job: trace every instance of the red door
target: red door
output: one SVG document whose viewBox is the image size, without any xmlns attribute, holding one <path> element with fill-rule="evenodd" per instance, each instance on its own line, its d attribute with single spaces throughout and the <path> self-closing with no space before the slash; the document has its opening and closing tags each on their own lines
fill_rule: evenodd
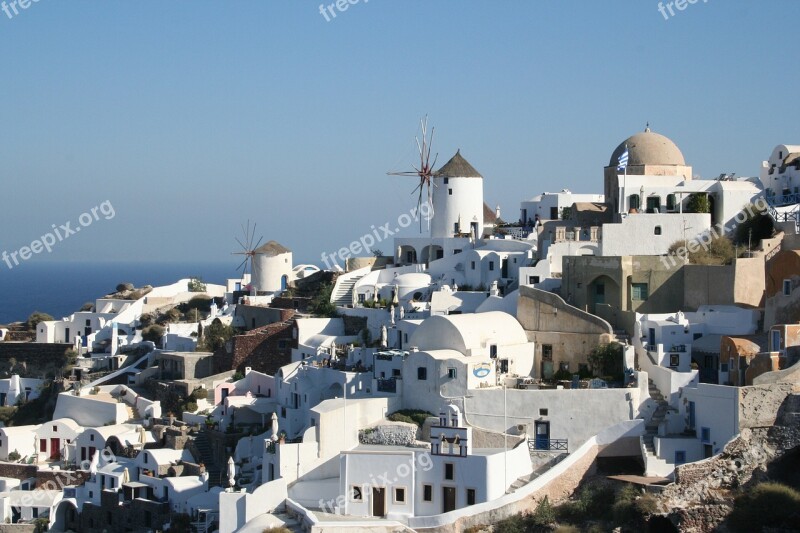
<svg viewBox="0 0 800 533">
<path fill-rule="evenodd" d="M 50 438 L 50 459 L 57 459 L 60 455 L 60 438 Z"/>
</svg>

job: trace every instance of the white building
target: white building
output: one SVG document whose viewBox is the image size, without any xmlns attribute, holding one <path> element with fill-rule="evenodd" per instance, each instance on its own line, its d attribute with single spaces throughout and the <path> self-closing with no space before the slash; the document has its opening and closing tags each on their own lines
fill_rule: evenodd
<svg viewBox="0 0 800 533">
<path fill-rule="evenodd" d="M 788 206 L 800 203 L 800 145 L 778 145 L 774 149 L 769 159 L 763 162 L 760 176 L 760 180 L 764 187 L 767 200 L 774 206 Z"/>
<path fill-rule="evenodd" d="M 440 514 L 497 499 L 505 494 L 510 484 L 518 478 L 531 473 L 531 460 L 526 442 L 511 449 L 475 449 L 472 440 L 472 429 L 465 425 L 460 411 L 455 405 L 449 405 L 441 410 L 438 424 L 431 427 L 430 448 L 417 448 L 394 446 L 373 446 L 361 445 L 340 455 L 340 501 L 344 504 L 336 509 L 340 514 L 395 519 Z"/>
<path fill-rule="evenodd" d="M 409 342 L 410 354 L 405 358 L 402 374 L 403 397 L 406 408 L 435 409 L 442 397 L 449 398 L 466 396 L 468 390 L 497 386 L 500 379 L 506 376 L 531 377 L 534 367 L 534 344 L 528 341 L 525 331 L 513 316 L 498 310 L 484 313 L 462 315 L 434 316 L 427 319 L 416 329 Z"/>
<path fill-rule="evenodd" d="M 520 207 L 520 220 L 523 225 L 535 227 L 538 222 L 544 222 L 550 220 L 557 220 L 561 219 L 565 209 L 569 209 L 574 203 L 603 203 L 605 199 L 603 194 L 587 194 L 573 193 L 568 189 L 564 189 L 558 193 L 544 192 L 526 201 L 521 202 Z"/>
</svg>

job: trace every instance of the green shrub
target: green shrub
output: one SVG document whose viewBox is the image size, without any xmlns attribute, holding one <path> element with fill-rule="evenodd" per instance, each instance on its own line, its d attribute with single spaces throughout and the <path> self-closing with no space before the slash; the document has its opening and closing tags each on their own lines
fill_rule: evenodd
<svg viewBox="0 0 800 533">
<path fill-rule="evenodd" d="M 772 482 L 763 482 L 735 499 L 733 512 L 728 516 L 728 522 L 732 530 L 744 532 L 761 531 L 767 528 L 795 531 L 800 523 L 800 492 L 788 486 Z"/>
<path fill-rule="evenodd" d="M 433 416 L 435 416 L 425 410 L 403 409 L 389 415 L 387 418 L 392 421 L 406 422 L 415 424 L 421 427 L 427 418 Z"/>
<path fill-rule="evenodd" d="M 549 526 L 555 522 L 556 516 L 553 508 L 549 501 L 547 496 L 544 496 L 544 499 L 540 500 L 534 512 L 531 516 L 531 519 L 534 526 L 544 527 Z"/>
<path fill-rule="evenodd" d="M 394 413 L 387 416 L 388 420 L 395 422 L 401 422 L 413 424 L 414 422 L 411 418 L 403 414 L 398 413 Z"/>
<path fill-rule="evenodd" d="M 19 452 L 15 449 L 15 450 L 9 453 L 8 456 L 8 461 L 11 462 L 15 462 L 20 460 L 21 456 Z"/>
<path fill-rule="evenodd" d="M 166 331 L 164 327 L 158 324 L 153 324 L 146 327 L 142 330 L 142 336 L 144 340 L 153 342 L 158 345 L 163 337 Z"/>
<path fill-rule="evenodd" d="M 197 403 L 192 401 L 188 401 L 184 406 L 184 410 L 190 412 L 194 413 L 193 412 L 197 411 L 198 407 Z"/>
</svg>

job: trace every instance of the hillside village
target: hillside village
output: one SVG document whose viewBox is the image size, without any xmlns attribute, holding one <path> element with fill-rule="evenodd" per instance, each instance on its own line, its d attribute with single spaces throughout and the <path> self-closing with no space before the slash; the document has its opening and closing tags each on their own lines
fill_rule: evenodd
<svg viewBox="0 0 800 533">
<path fill-rule="evenodd" d="M 174 531 L 259 533 L 273 527 L 294 531 L 482 531 L 510 521 L 534 520 L 554 505 L 563 512 L 539 525 L 570 522 L 563 513 L 593 483 L 606 483 L 638 502 L 623 531 L 711 531 L 722 525 L 733 528 L 736 497 L 797 467 L 800 402 L 800 145 L 777 145 L 753 177 L 698 178 L 674 141 L 647 128 L 610 148 L 609 159 L 598 164 L 595 192 L 572 193 L 567 181 L 521 202 L 518 214 L 488 205 L 484 195 L 499 186 L 491 176 L 491 162 L 481 162 L 482 175 L 459 150 L 420 184 L 420 202 L 412 217 L 423 233 L 379 243 L 369 227 L 349 245 L 332 241 L 324 267 L 295 263 L 288 242 L 270 241 L 243 251 L 249 272 L 220 286 L 193 277 L 160 287 L 121 285 L 67 317 L 42 317 L 0 328 L 0 522 L 20 526 L 12 531 Z"/>
</svg>

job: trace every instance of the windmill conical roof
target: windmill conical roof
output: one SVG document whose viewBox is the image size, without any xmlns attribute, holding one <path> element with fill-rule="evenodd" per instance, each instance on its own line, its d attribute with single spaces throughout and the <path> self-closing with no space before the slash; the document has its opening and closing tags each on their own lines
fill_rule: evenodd
<svg viewBox="0 0 800 533">
<path fill-rule="evenodd" d="M 460 150 L 458 150 L 456 154 L 444 165 L 439 170 L 435 172 L 435 177 L 469 177 L 482 178 L 481 174 L 460 154 Z"/>
<path fill-rule="evenodd" d="M 270 256 L 270 257 L 280 255 L 286 253 L 291 253 L 291 250 L 290 250 L 279 243 L 273 240 L 271 240 L 258 248 L 253 252 L 256 254 Z"/>
</svg>

